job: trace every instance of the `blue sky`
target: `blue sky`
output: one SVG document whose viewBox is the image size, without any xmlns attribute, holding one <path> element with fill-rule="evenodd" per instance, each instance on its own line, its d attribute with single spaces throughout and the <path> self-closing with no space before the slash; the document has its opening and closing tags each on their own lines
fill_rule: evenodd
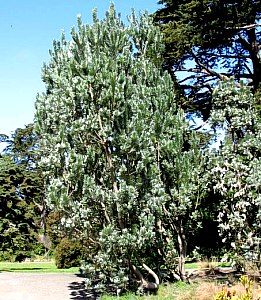
<svg viewBox="0 0 261 300">
<path fill-rule="evenodd" d="M 37 93 L 43 92 L 45 88 L 41 78 L 41 69 L 44 62 L 48 62 L 49 58 L 49 49 L 52 49 L 52 43 L 54 39 L 60 39 L 63 30 L 68 40 L 70 39 L 70 31 L 72 26 L 77 24 L 77 15 L 81 14 L 84 23 L 92 23 L 92 12 L 93 8 L 97 8 L 99 18 L 103 17 L 111 2 L 110 0 L 98 0 L 94 1 L 88 0 L 10 0 L 8 1 L 1 1 L 0 20 L 0 34 L 1 38 L 0 51 L 1 62 L 0 67 L 0 87 L 1 91 L 0 98 L 0 133 L 10 135 L 16 128 L 23 127 L 34 120 L 34 104 Z M 130 14 L 132 7 L 136 12 L 148 10 L 150 14 L 158 9 L 157 0 L 113 0 L 116 10 L 121 14 L 123 19 Z"/>
</svg>

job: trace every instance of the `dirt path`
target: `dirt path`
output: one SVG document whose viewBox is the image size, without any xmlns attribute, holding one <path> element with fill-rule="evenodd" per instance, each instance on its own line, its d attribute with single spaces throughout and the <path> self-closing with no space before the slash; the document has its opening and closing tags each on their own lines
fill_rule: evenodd
<svg viewBox="0 0 261 300">
<path fill-rule="evenodd" d="M 62 300 L 73 299 L 77 300 L 88 299 L 94 299 L 86 294 L 84 290 L 84 279 L 73 274 L 53 273 L 37 274 L 39 273 L 22 273 L 0 272 L 0 300 Z"/>
</svg>

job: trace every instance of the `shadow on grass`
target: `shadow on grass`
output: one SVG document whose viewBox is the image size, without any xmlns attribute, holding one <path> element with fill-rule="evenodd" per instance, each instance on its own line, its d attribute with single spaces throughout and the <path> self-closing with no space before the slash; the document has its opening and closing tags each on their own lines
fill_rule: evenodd
<svg viewBox="0 0 261 300">
<path fill-rule="evenodd" d="M 45 268 L 47 269 L 43 268 L 28 268 L 24 267 L 26 268 L 15 268 L 1 269 L 0 272 L 17 272 L 22 271 L 20 272 L 25 271 L 33 271 L 31 272 L 38 271 L 45 271 L 45 272 L 49 269 Z"/>
</svg>

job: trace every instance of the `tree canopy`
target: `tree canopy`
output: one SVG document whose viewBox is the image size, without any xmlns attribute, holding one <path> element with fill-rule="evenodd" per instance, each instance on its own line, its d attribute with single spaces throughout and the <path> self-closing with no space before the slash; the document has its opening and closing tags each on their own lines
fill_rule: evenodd
<svg viewBox="0 0 261 300">
<path fill-rule="evenodd" d="M 99 20 L 94 10 L 93 25 L 84 25 L 78 18 L 78 32 L 74 27 L 71 32 L 72 41 L 67 42 L 63 36 L 61 41 L 55 41 L 49 64 L 43 67 L 43 78 L 46 85 L 46 92 L 38 97 L 36 103 L 35 128 L 40 140 L 39 151 L 42 158 L 41 163 L 47 178 L 47 199 L 51 208 L 58 209 L 64 213 L 63 225 L 84 237 L 95 250 L 90 258 L 88 267 L 89 273 L 99 270 L 101 284 L 110 280 L 124 289 L 129 282 L 131 272 L 139 282 L 142 288 L 157 289 L 159 282 L 158 275 L 153 271 L 165 265 L 183 279 L 187 237 L 199 224 L 199 210 L 203 191 L 200 183 L 203 179 L 204 157 L 199 147 L 199 139 L 190 129 L 183 110 L 177 108 L 175 90 L 171 77 L 162 70 L 162 43 L 159 30 L 152 24 L 152 20 L 147 14 L 136 17 L 133 11 L 129 19 L 129 25 L 125 27 L 112 5 L 103 20 Z M 179 270 L 176 269 L 174 253 L 180 258 Z M 141 270 L 149 272 L 152 280 L 146 280 Z"/>
<path fill-rule="evenodd" d="M 222 80 L 230 78 L 232 76 L 238 81 L 243 80 L 250 86 L 254 92 L 260 87 L 261 77 L 261 62 L 260 53 L 261 41 L 260 22 L 261 6 L 259 0 L 230 1 L 213 0 L 206 0 L 202 1 L 196 0 L 183 1 L 169 0 L 162 0 L 157 2 L 163 6 L 154 14 L 154 22 L 159 25 L 164 36 L 165 47 L 164 64 L 165 68 L 177 77 L 181 88 L 185 92 L 186 98 L 182 106 L 188 109 L 202 111 L 205 118 L 209 116 L 211 101 L 211 97 L 216 80 Z"/>
<path fill-rule="evenodd" d="M 43 200 L 43 193 L 44 189 L 41 174 L 35 167 L 36 159 L 35 160 L 34 148 L 36 144 L 36 138 L 33 132 L 33 125 L 31 124 L 23 128 L 18 128 L 10 138 L 6 136 L 2 141 L 8 144 L 0 158 L 0 199 L 1 207 L 0 214 L 1 218 L 0 223 L 0 246 L 2 254 L 2 259 L 12 259 L 21 260 L 26 257 L 31 256 L 31 252 L 37 242 L 38 232 L 40 228 L 41 216 L 41 207 Z"/>
<path fill-rule="evenodd" d="M 260 166 L 261 151 L 260 138 L 261 131 L 259 118 L 255 106 L 255 100 L 249 88 L 241 84 L 240 88 L 236 86 L 232 80 L 218 85 L 213 94 L 213 110 L 211 113 L 211 120 L 212 124 L 222 126 L 226 133 L 222 146 L 220 147 L 218 155 L 214 155 L 212 159 L 212 168 L 210 172 L 214 191 L 220 195 L 219 210 L 218 220 L 220 233 L 223 238 L 223 242 L 230 243 L 232 249 L 239 257 L 242 256 L 251 261 L 259 262 L 260 258 L 260 223 L 261 225 L 260 180 L 261 173 Z"/>
</svg>

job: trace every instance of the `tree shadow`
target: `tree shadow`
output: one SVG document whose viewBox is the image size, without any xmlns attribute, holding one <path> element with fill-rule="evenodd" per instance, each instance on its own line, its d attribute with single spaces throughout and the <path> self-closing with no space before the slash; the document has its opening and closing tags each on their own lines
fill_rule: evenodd
<svg viewBox="0 0 261 300">
<path fill-rule="evenodd" d="M 69 290 L 71 291 L 70 295 L 70 299 L 79 300 L 86 300 L 84 299 L 93 300 L 98 299 L 100 298 L 98 294 L 93 290 L 86 290 L 85 286 L 85 282 L 84 280 L 81 282 L 71 282 L 68 286 Z"/>
<path fill-rule="evenodd" d="M 78 300 L 82 300 L 86 299 L 91 300 L 96 300 L 101 298 L 101 293 L 95 289 L 95 287 L 100 281 L 98 276 L 95 276 L 95 278 L 92 278 L 92 287 L 87 288 L 86 290 L 85 283 L 85 276 L 82 274 L 74 274 L 78 277 L 82 278 L 82 282 L 71 282 L 68 286 L 68 287 L 71 292 L 70 294 L 71 298 L 69 299 Z M 106 284 L 106 291 L 108 294 L 115 295 L 117 294 L 117 288 L 115 284 L 108 281 Z"/>
<path fill-rule="evenodd" d="M 33 268 L 28 268 L 26 267 L 22 268 L 18 268 L 12 267 L 14 268 L 9 268 L 5 270 L 0 270 L 0 272 L 12 272 L 27 271 L 33 271 L 31 272 L 36 271 L 41 270 L 41 271 L 45 269 L 43 268 L 37 268 L 39 267 Z"/>
</svg>

